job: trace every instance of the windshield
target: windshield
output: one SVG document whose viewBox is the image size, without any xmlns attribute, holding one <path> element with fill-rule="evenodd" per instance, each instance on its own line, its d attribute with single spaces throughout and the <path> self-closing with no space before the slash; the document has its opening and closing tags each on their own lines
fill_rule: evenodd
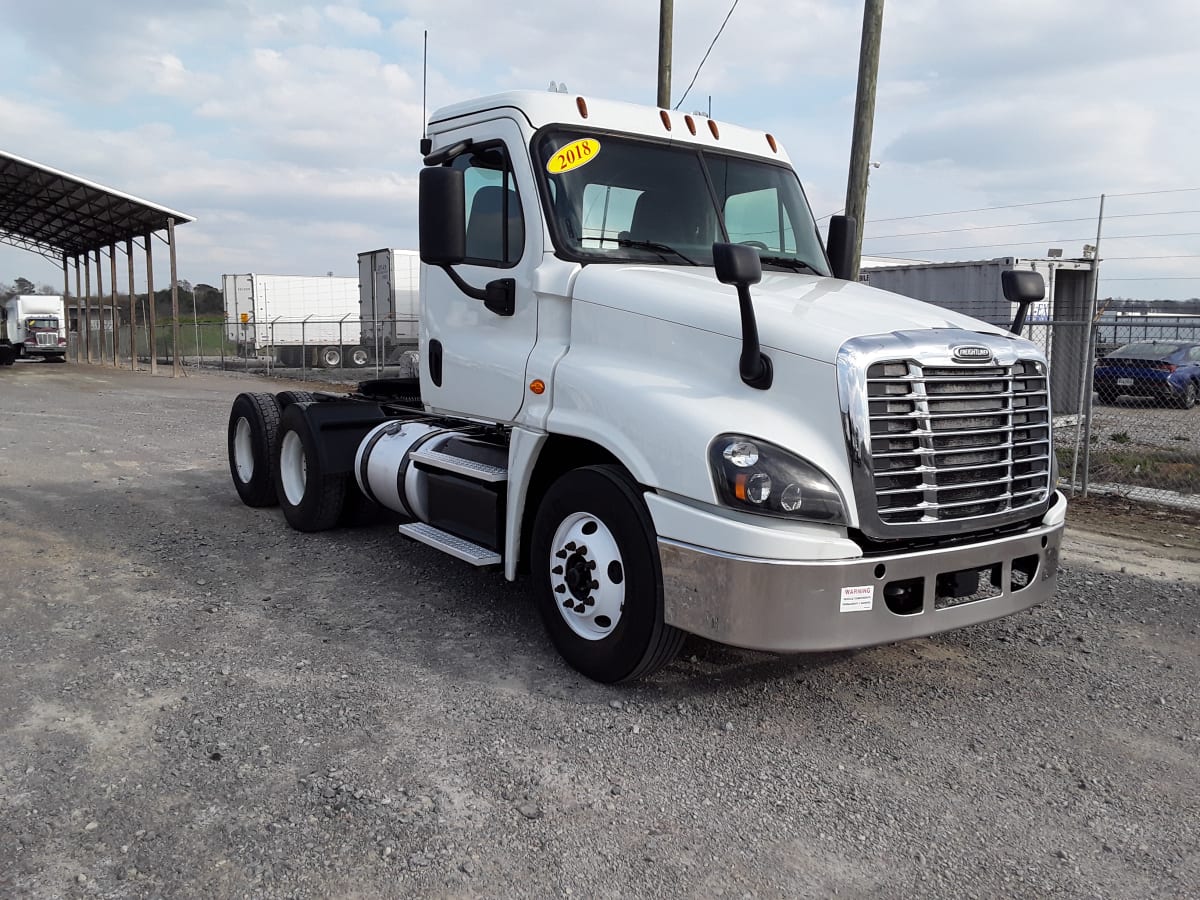
<svg viewBox="0 0 1200 900">
<path fill-rule="evenodd" d="M 54 318 L 45 317 L 41 318 L 31 318 L 27 320 L 26 327 L 30 329 L 42 329 L 57 330 L 58 326 L 58 321 Z"/>
<path fill-rule="evenodd" d="M 547 185 L 552 229 L 559 250 L 580 261 L 659 262 L 681 265 L 713 265 L 712 243 L 726 240 L 756 247 L 765 267 L 829 275 L 828 265 L 810 211 L 795 173 L 787 167 L 684 145 L 668 145 L 635 138 L 554 130 L 542 134 L 534 144 Z"/>
</svg>

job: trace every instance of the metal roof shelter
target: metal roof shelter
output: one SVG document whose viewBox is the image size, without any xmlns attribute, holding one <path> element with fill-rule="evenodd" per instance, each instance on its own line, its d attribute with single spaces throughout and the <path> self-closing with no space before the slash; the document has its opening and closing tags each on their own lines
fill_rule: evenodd
<svg viewBox="0 0 1200 900">
<path fill-rule="evenodd" d="M 75 296 L 84 300 L 83 340 L 75 343 L 75 359 L 83 352 L 86 362 L 92 362 L 92 298 L 96 298 L 99 317 L 98 362 L 118 361 L 118 340 L 116 322 L 118 244 L 123 242 L 127 263 L 128 293 L 130 298 L 129 353 L 131 367 L 136 370 L 135 333 L 136 318 L 133 251 L 138 238 L 145 257 L 149 320 L 149 346 L 152 373 L 157 371 L 153 282 L 152 238 L 164 230 L 169 253 L 175 348 L 179 341 L 178 301 L 175 226 L 195 220 L 191 216 L 0 150 L 0 241 L 62 262 L 64 297 L 70 293 L 69 266 L 73 261 L 76 285 Z M 109 258 L 112 328 L 111 348 L 105 344 L 102 256 L 106 250 Z M 180 354 L 172 352 L 175 375 L 180 373 Z M 94 270 L 96 283 L 94 296 L 91 283 Z"/>
</svg>

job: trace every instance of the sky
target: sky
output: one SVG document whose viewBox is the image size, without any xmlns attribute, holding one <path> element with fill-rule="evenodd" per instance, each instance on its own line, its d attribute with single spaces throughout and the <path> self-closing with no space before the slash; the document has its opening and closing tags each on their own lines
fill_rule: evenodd
<svg viewBox="0 0 1200 900">
<path fill-rule="evenodd" d="M 225 272 L 355 275 L 358 251 L 416 245 L 416 190 L 422 122 L 422 39 L 428 30 L 428 109 L 505 89 L 545 89 L 553 79 L 580 95 L 654 104 L 656 96 L 658 4 L 648 0 L 487 3 L 479 0 L 361 0 L 307 5 L 289 0 L 106 0 L 0 0 L 0 149 L 187 213 L 197 219 L 177 230 L 179 278 L 218 286 Z M 997 0 L 893 0 L 885 5 L 864 254 L 936 261 L 1043 255 L 1053 246 L 1073 258 L 1096 240 L 1100 194 L 1105 194 L 1100 295 L 1172 299 L 1200 296 L 1200 172 L 1197 168 L 1200 5 L 1193 0 Z M 844 206 L 863 4 L 846 0 L 740 0 L 681 108 L 771 132 L 785 144 L 821 223 Z M 672 104 L 678 104 L 733 0 L 675 0 Z M 0 243 L 0 283 L 20 277 L 61 287 L 59 265 Z"/>
</svg>

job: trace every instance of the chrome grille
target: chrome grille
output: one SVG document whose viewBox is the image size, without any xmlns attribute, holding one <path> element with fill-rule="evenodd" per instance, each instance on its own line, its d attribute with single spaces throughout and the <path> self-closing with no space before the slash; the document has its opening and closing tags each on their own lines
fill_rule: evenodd
<svg viewBox="0 0 1200 900">
<path fill-rule="evenodd" d="M 865 376 L 870 465 L 877 516 L 881 525 L 899 527 L 1003 515 L 1038 505 L 1047 499 L 1052 471 L 1048 387 L 1045 365 L 1039 360 L 1017 359 L 1011 364 L 925 366 L 912 360 L 894 359 L 870 363 Z"/>
<path fill-rule="evenodd" d="M 57 346 L 58 341 L 58 337 L 57 333 L 45 332 L 35 333 L 37 346 Z"/>
</svg>

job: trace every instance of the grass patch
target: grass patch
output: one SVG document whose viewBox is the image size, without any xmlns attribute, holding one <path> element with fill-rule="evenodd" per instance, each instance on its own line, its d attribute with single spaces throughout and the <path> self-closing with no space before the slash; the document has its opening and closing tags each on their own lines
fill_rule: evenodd
<svg viewBox="0 0 1200 900">
<path fill-rule="evenodd" d="M 1159 449 L 1129 448 L 1131 449 L 1092 450 L 1090 456 L 1091 480 L 1097 482 L 1109 482 L 1134 485 L 1174 491 L 1187 494 L 1200 494 L 1200 455 Z"/>
</svg>

